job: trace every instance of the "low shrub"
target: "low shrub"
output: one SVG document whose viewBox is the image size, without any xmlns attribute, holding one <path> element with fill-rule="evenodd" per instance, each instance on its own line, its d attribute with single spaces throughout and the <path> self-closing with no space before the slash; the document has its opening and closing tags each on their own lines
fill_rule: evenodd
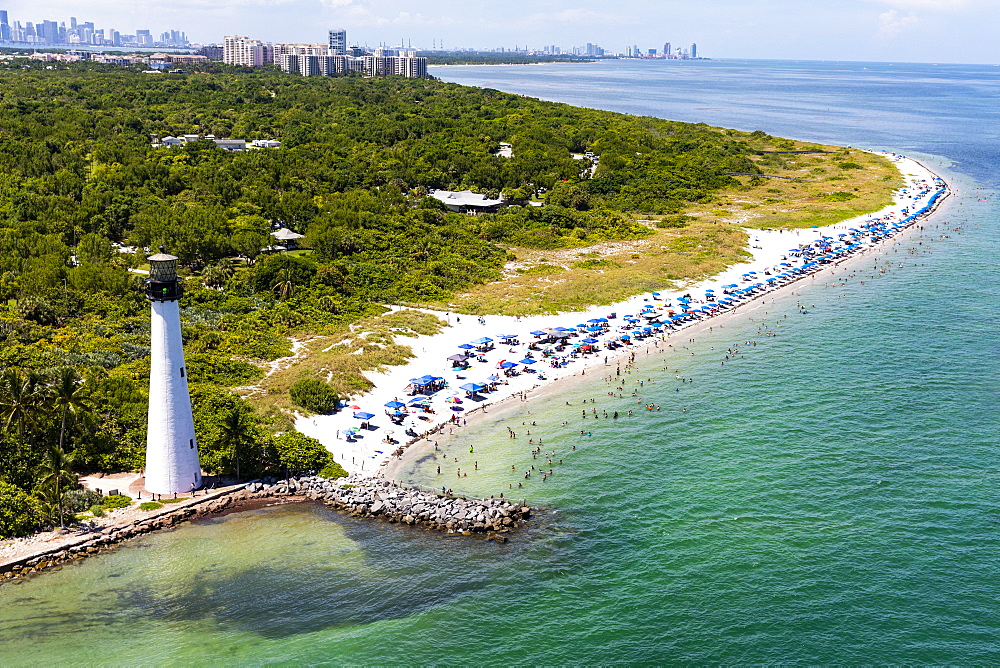
<svg viewBox="0 0 1000 668">
<path fill-rule="evenodd" d="M 344 468 L 338 463 L 331 461 L 318 473 L 320 477 L 332 479 L 347 477 L 348 474 Z"/>
<path fill-rule="evenodd" d="M 89 512 L 95 517 L 101 517 L 105 516 L 105 511 L 103 507 L 99 504 L 95 504 L 89 508 Z"/>
<path fill-rule="evenodd" d="M 183 502 L 186 499 L 183 497 L 176 498 L 168 498 L 166 499 L 162 498 L 158 501 L 162 504 L 170 504 Z"/>
<path fill-rule="evenodd" d="M 103 494 L 95 490 L 84 489 L 82 488 L 67 491 L 63 498 L 64 509 L 68 512 L 75 513 L 79 513 L 87 511 L 96 505 L 101 505 L 104 498 Z"/>
<path fill-rule="evenodd" d="M 828 202 L 841 202 L 856 199 L 858 196 L 850 192 L 842 191 L 839 191 L 822 196 L 821 200 Z"/>
<path fill-rule="evenodd" d="M 119 494 L 106 497 L 101 504 L 106 509 L 111 510 L 125 508 L 131 505 L 133 501 L 129 496 Z"/>
<path fill-rule="evenodd" d="M 313 378 L 305 378 L 297 381 L 291 386 L 289 392 L 292 403 L 308 411 L 319 414 L 330 414 L 336 409 L 339 397 L 333 389 L 323 381 Z"/>
<path fill-rule="evenodd" d="M 152 501 L 144 502 L 139 505 L 140 510 L 146 511 L 155 510 L 163 507 L 162 503 Z"/>
<path fill-rule="evenodd" d="M 0 540 L 12 537 L 27 535 L 36 529 L 42 522 L 42 512 L 38 501 L 16 486 L 0 481 Z"/>
<path fill-rule="evenodd" d="M 656 226 L 661 229 L 678 228 L 683 228 L 696 221 L 696 217 L 680 214 L 671 215 L 665 216 L 660 220 L 656 222 Z"/>
</svg>

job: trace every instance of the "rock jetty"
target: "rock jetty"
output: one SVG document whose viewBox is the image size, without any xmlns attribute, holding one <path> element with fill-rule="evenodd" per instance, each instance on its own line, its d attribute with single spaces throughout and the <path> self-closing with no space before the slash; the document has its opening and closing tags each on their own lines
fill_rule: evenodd
<svg viewBox="0 0 1000 668">
<path fill-rule="evenodd" d="M 0 584 L 21 582 L 32 576 L 48 570 L 60 570 L 64 564 L 112 550 L 121 542 L 193 519 L 238 510 L 245 506 L 310 499 L 355 517 L 374 519 L 463 535 L 479 534 L 490 540 L 506 542 L 508 534 L 524 524 L 531 516 L 531 508 L 523 503 L 494 498 L 473 500 L 407 488 L 386 480 L 357 477 L 330 479 L 314 476 L 301 476 L 283 480 L 269 479 L 255 481 L 223 491 L 214 492 L 180 507 L 165 507 L 135 520 L 82 534 L 70 543 L 54 548 L 42 548 L 32 553 L 0 564 Z"/>
<path fill-rule="evenodd" d="M 472 500 L 406 488 L 387 480 L 351 476 L 343 479 L 331 480 L 318 477 L 304 477 L 271 483 L 259 481 L 248 484 L 246 490 L 250 498 L 290 495 L 303 495 L 353 516 L 379 519 L 394 523 L 417 525 L 430 529 L 465 534 L 484 533 L 504 543 L 504 534 L 511 532 L 530 517 L 531 507 L 501 498 Z"/>
</svg>

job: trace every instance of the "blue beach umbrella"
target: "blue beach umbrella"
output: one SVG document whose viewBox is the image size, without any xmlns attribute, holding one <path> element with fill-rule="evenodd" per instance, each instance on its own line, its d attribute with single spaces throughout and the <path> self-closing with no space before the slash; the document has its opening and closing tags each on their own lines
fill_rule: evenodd
<svg viewBox="0 0 1000 668">
<path fill-rule="evenodd" d="M 510 369 L 516 367 L 516 363 L 510 362 L 504 362 L 500 364 L 500 367 L 504 369 Z"/>
<path fill-rule="evenodd" d="M 529 333 L 533 336 L 545 336 L 547 332 L 539 330 L 536 330 Z"/>
<path fill-rule="evenodd" d="M 384 406 L 390 408 L 397 408 L 397 409 L 402 407 L 406 405 L 402 402 L 396 401 L 392 401 L 385 403 Z"/>
<path fill-rule="evenodd" d="M 365 412 L 355 412 L 353 416 L 354 418 L 364 420 L 368 420 L 374 417 L 374 414 L 369 413 Z"/>
<path fill-rule="evenodd" d="M 475 346 L 467 343 L 457 346 L 461 349 L 466 350 L 470 350 L 475 348 Z"/>
<path fill-rule="evenodd" d="M 519 363 L 527 365 L 535 364 L 537 360 L 536 360 L 529 358 L 524 358 L 526 359 L 522 359 Z"/>
</svg>

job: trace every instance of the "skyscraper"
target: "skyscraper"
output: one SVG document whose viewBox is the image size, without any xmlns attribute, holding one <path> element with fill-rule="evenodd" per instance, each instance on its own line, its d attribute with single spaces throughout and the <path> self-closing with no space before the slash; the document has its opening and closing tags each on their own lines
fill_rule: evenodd
<svg viewBox="0 0 1000 668">
<path fill-rule="evenodd" d="M 665 42 L 663 47 L 663 51 L 664 57 L 668 58 L 673 55 L 672 53 L 671 42 Z"/>
<path fill-rule="evenodd" d="M 347 55 L 347 47 L 346 30 L 329 30 L 329 55 L 340 56 Z"/>
<path fill-rule="evenodd" d="M 694 42 L 691 46 L 691 58 L 697 58 L 697 46 Z"/>
</svg>

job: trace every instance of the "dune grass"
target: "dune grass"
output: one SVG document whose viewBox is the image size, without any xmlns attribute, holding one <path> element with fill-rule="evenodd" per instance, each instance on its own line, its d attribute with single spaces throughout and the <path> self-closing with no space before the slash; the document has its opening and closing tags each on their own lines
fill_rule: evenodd
<svg viewBox="0 0 1000 668">
<path fill-rule="evenodd" d="M 532 315 L 585 309 L 589 306 L 609 304 L 643 292 L 668 288 L 710 276 L 747 257 L 747 234 L 737 226 L 719 222 L 695 220 L 682 228 L 656 230 L 650 237 L 637 241 L 604 243 L 586 248 L 542 251 L 512 248 L 518 259 L 509 266 L 504 280 L 475 287 L 449 301 L 432 304 L 435 308 L 475 314 Z"/>
<path fill-rule="evenodd" d="M 412 337 L 437 334 L 446 323 L 433 314 L 404 309 L 357 321 L 337 334 L 313 337 L 304 343 L 306 350 L 292 363 L 277 370 L 252 387 L 244 388 L 241 393 L 263 414 L 270 417 L 272 424 L 277 427 L 291 423 L 288 416 L 293 409 L 306 414 L 303 409 L 292 405 L 289 395 L 289 388 L 300 378 L 319 378 L 328 384 L 343 398 L 355 396 L 371 389 L 373 385 L 364 372 L 381 370 L 389 366 L 405 364 L 416 355 L 410 347 L 396 342 L 396 336 Z"/>
<path fill-rule="evenodd" d="M 833 224 L 850 218 L 879 210 L 893 203 L 892 195 L 904 182 L 896 166 L 884 157 L 855 149 L 810 144 L 785 140 L 776 140 L 763 146 L 762 150 L 810 150 L 823 152 L 802 154 L 770 153 L 753 158 L 763 174 L 785 178 L 737 176 L 741 186 L 718 192 L 712 201 L 689 207 L 685 213 L 703 218 L 712 218 L 760 229 L 796 229 Z"/>
</svg>

